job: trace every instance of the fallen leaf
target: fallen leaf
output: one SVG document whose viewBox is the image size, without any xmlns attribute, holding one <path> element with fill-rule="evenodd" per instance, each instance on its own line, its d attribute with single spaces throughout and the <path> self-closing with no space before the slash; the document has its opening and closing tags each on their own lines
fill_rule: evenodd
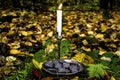
<svg viewBox="0 0 120 80">
<path fill-rule="evenodd" d="M 83 49 L 85 51 L 91 51 L 91 49 L 89 48 L 84 47 L 86 46 L 82 46 L 81 49 Z"/>
<path fill-rule="evenodd" d="M 23 43 L 28 46 L 32 46 L 32 43 L 27 41 L 28 42 Z"/>
<path fill-rule="evenodd" d="M 4 73 L 6 75 L 7 75 L 12 71 L 9 70 L 5 70 Z"/>
<path fill-rule="evenodd" d="M 27 32 L 25 31 L 20 31 L 20 32 L 22 35 L 27 36 Z"/>
<path fill-rule="evenodd" d="M 111 62 L 111 58 L 103 56 L 104 57 L 99 58 L 102 60 L 108 61 Z"/>
<path fill-rule="evenodd" d="M 80 77 L 76 76 L 75 77 L 70 80 L 79 80 L 79 78 Z"/>
<path fill-rule="evenodd" d="M 48 44 L 46 48 L 45 49 L 45 53 L 47 53 L 47 54 L 51 52 L 52 52 L 55 47 L 55 45 L 53 44 Z"/>
<path fill-rule="evenodd" d="M 47 78 L 42 78 L 42 80 L 53 80 L 55 78 L 51 77 L 45 77 Z"/>
<path fill-rule="evenodd" d="M 115 54 L 120 57 L 120 51 L 116 51 Z"/>
<path fill-rule="evenodd" d="M 88 43 L 86 39 L 81 42 L 85 45 L 88 45 Z"/>
<path fill-rule="evenodd" d="M 43 62 L 40 62 L 40 63 L 34 59 L 32 59 L 32 62 L 37 69 L 41 69 L 42 67 Z"/>
<path fill-rule="evenodd" d="M 53 31 L 51 31 L 47 33 L 47 35 L 48 37 L 52 37 L 53 35 Z"/>
<path fill-rule="evenodd" d="M 101 24 L 101 32 L 105 32 L 107 29 L 107 25 L 103 24 Z"/>
<path fill-rule="evenodd" d="M 98 39 L 103 39 L 104 37 L 104 35 L 102 34 L 98 34 L 94 37 Z"/>
<path fill-rule="evenodd" d="M 27 36 L 34 34 L 33 33 L 33 31 L 27 31 Z"/>
<path fill-rule="evenodd" d="M 83 38 L 86 37 L 86 36 L 87 35 L 83 34 L 78 35 Z"/>
<path fill-rule="evenodd" d="M 10 50 L 10 54 L 19 54 L 21 51 L 20 50 L 12 49 Z"/>
<path fill-rule="evenodd" d="M 12 56 L 7 56 L 6 59 L 6 61 L 11 62 L 16 60 L 16 57 Z"/>
<path fill-rule="evenodd" d="M 76 49 L 78 47 L 74 44 L 70 44 L 71 48 L 72 49 Z"/>
<path fill-rule="evenodd" d="M 92 31 L 88 31 L 88 34 L 93 35 L 95 33 Z"/>
<path fill-rule="evenodd" d="M 87 28 L 91 29 L 93 26 L 90 24 L 86 24 Z"/>
<path fill-rule="evenodd" d="M 11 30 L 6 34 L 8 35 L 12 35 L 16 32 Z"/>
<path fill-rule="evenodd" d="M 113 76 L 109 79 L 112 80 L 116 80 Z"/>
<path fill-rule="evenodd" d="M 71 59 L 82 63 L 85 65 L 88 64 L 93 64 L 94 62 L 94 60 L 89 56 L 83 53 L 78 53 Z"/>
<path fill-rule="evenodd" d="M 99 55 L 103 55 L 106 51 L 101 48 L 100 47 L 99 54 Z"/>
</svg>

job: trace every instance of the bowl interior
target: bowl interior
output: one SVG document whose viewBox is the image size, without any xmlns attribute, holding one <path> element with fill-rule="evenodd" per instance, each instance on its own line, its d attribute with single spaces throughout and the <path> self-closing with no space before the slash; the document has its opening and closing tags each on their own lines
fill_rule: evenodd
<svg viewBox="0 0 120 80">
<path fill-rule="evenodd" d="M 59 76 L 64 75 L 72 75 L 82 72 L 84 69 L 84 65 L 82 63 L 68 59 L 56 59 L 58 60 L 53 60 L 43 63 L 42 68 L 44 71 L 50 74 L 55 75 L 61 75 Z"/>
</svg>

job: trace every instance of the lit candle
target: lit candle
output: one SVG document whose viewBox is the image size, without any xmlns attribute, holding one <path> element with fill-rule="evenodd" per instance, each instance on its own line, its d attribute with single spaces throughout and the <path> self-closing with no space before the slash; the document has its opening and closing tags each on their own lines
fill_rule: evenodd
<svg viewBox="0 0 120 80">
<path fill-rule="evenodd" d="M 62 4 L 60 4 L 57 11 L 57 30 L 58 36 L 61 36 L 62 30 Z"/>
</svg>

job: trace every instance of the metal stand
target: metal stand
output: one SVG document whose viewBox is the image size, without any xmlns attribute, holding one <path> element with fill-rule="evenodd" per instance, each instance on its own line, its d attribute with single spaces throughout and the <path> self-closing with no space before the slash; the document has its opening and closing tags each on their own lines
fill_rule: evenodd
<svg viewBox="0 0 120 80">
<path fill-rule="evenodd" d="M 60 59 L 60 51 L 61 41 L 61 37 L 57 37 L 58 41 L 58 59 Z"/>
<path fill-rule="evenodd" d="M 84 67 L 82 63 L 70 60 L 71 59 L 60 59 L 60 55 L 61 49 L 60 51 L 61 45 L 61 41 L 62 37 L 60 36 L 56 36 L 56 37 L 58 41 L 58 59 L 45 62 L 42 66 L 43 71 L 47 72 L 48 74 L 53 76 L 56 77 L 54 76 L 58 77 L 59 80 L 59 76 L 60 77 L 68 76 L 73 75 L 71 76 L 76 75 L 84 70 Z M 67 80 L 67 77 L 66 78 Z"/>
</svg>

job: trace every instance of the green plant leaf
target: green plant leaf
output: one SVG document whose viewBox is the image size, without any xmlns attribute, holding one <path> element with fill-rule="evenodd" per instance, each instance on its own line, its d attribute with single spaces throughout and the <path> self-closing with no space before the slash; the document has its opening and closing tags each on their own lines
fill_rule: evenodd
<svg viewBox="0 0 120 80">
<path fill-rule="evenodd" d="M 85 53 L 94 59 L 94 60 L 98 60 L 99 55 L 99 51 L 97 50 L 92 51 L 87 52 Z"/>
<path fill-rule="evenodd" d="M 87 71 L 88 69 L 89 77 L 92 78 L 97 77 L 95 78 L 100 79 L 100 77 L 104 77 L 107 72 L 108 67 L 101 64 L 88 64 L 87 67 L 88 65 Z"/>
<path fill-rule="evenodd" d="M 70 51 L 68 47 L 65 47 L 61 48 L 61 49 L 60 53 L 61 51 L 61 55 L 63 55 L 69 52 Z"/>
<path fill-rule="evenodd" d="M 45 51 L 43 50 L 39 50 L 39 51 L 35 53 L 34 57 L 33 57 L 36 61 L 41 62 L 45 60 L 45 58 L 43 58 L 45 54 Z"/>
<path fill-rule="evenodd" d="M 107 66 L 111 63 L 108 61 L 104 60 L 100 60 L 100 63 L 106 66 Z"/>
<path fill-rule="evenodd" d="M 96 43 L 97 41 L 97 40 L 94 36 L 90 35 L 86 37 L 87 42 L 90 44 Z"/>
<path fill-rule="evenodd" d="M 114 63 L 118 64 L 119 62 L 120 64 L 120 58 L 114 57 L 113 57 L 111 61 Z"/>
<path fill-rule="evenodd" d="M 64 47 L 69 47 L 70 46 L 70 42 L 67 40 L 62 40 L 61 43 L 61 47 L 66 46 Z"/>
<path fill-rule="evenodd" d="M 111 64 L 110 71 L 111 75 L 115 77 L 117 79 L 115 80 L 120 80 L 119 75 L 120 77 L 120 66 L 119 65 Z"/>
<path fill-rule="evenodd" d="M 44 47 L 45 45 L 45 47 L 49 44 L 53 42 L 49 39 L 45 42 Z"/>
<path fill-rule="evenodd" d="M 102 55 L 103 56 L 111 58 L 115 55 L 111 52 L 107 52 Z"/>
<path fill-rule="evenodd" d="M 52 57 L 52 59 L 56 58 L 58 54 L 57 53 L 56 51 L 54 51 L 50 52 L 47 56 L 47 60 L 51 59 Z"/>
</svg>

